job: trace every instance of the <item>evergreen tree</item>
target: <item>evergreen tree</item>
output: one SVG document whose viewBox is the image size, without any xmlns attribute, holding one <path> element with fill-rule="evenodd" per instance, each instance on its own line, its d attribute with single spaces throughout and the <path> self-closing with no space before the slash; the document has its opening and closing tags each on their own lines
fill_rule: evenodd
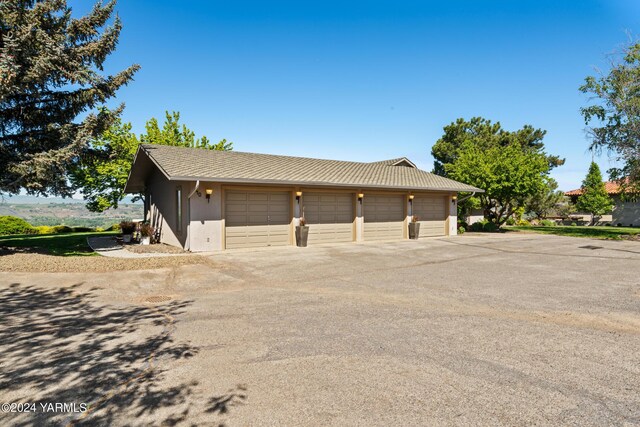
<svg viewBox="0 0 640 427">
<path fill-rule="evenodd" d="M 129 82 L 139 67 L 135 65 L 113 75 L 103 75 L 103 63 L 116 47 L 121 29 L 121 22 L 117 17 L 107 26 L 113 14 L 116 1 L 98 2 L 87 16 L 74 18 L 65 0 L 1 0 L 0 5 L 0 171 L 0 192 L 16 194 L 23 188 L 28 194 L 69 196 L 74 192 L 68 178 L 69 169 L 83 157 L 92 154 L 88 147 L 89 141 L 96 138 L 114 122 L 123 107 L 111 111 L 105 108 L 99 109 L 107 100 L 115 96 L 117 89 Z"/>
<path fill-rule="evenodd" d="M 578 211 L 589 213 L 592 215 L 592 223 L 599 217 L 611 211 L 613 207 L 613 201 L 607 193 L 599 166 L 594 162 L 592 162 L 587 175 L 582 184 L 582 194 L 578 198 L 576 205 Z"/>
</svg>

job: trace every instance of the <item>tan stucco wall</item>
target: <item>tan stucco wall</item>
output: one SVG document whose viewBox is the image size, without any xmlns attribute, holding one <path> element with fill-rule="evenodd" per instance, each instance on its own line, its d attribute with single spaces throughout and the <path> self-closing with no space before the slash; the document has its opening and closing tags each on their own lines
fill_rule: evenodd
<svg viewBox="0 0 640 427">
<path fill-rule="evenodd" d="M 622 201 L 618 196 L 613 199 L 616 203 L 613 211 L 611 220 L 613 225 L 622 224 L 622 226 L 640 226 L 640 200 L 636 201 Z"/>
<path fill-rule="evenodd" d="M 453 236 L 457 235 L 457 199 L 452 201 L 452 197 L 456 196 L 456 193 L 451 193 L 448 199 L 449 210 L 448 227 L 448 235 Z"/>
<path fill-rule="evenodd" d="M 161 242 L 196 252 L 224 250 L 225 246 L 225 233 L 224 202 L 226 189 L 253 189 L 258 190 L 263 187 L 233 186 L 210 182 L 200 182 L 198 187 L 199 197 L 196 191 L 189 197 L 196 187 L 196 181 L 175 182 L 167 180 L 159 171 L 155 171 L 148 183 L 148 190 L 151 195 L 149 218 L 153 226 L 160 230 Z M 356 242 L 364 241 L 364 226 L 363 205 L 366 201 L 368 194 L 405 194 L 407 206 L 405 206 L 405 227 L 410 220 L 408 201 L 408 193 L 398 192 L 369 191 L 358 189 L 336 189 L 328 188 L 324 191 L 351 192 L 355 197 L 354 228 L 354 238 Z M 457 205 L 452 199 L 455 193 L 439 192 L 445 197 L 449 205 L 446 232 L 450 235 L 457 235 Z M 278 187 L 278 190 L 291 191 L 292 207 L 291 229 L 298 223 L 300 214 L 295 198 L 295 191 L 309 192 L 319 190 L 310 188 Z M 182 230 L 177 232 L 176 221 L 176 189 L 179 185 L 182 190 Z M 209 202 L 206 201 L 206 188 L 212 189 L 213 193 Z M 356 198 L 359 192 L 366 194 L 362 203 Z M 296 244 L 292 236 L 291 244 Z M 404 238 L 408 238 L 406 231 Z"/>
<path fill-rule="evenodd" d="M 154 170 L 147 184 L 148 192 L 151 196 L 149 218 L 151 224 L 155 229 L 160 231 L 160 241 L 167 244 L 184 248 L 187 240 L 188 226 L 187 215 L 188 217 L 187 202 L 187 197 L 189 186 L 189 182 L 169 181 L 159 171 Z M 178 187 L 182 187 L 182 226 L 179 232 L 177 228 L 176 218 L 177 214 L 176 205 L 176 191 Z"/>
<path fill-rule="evenodd" d="M 189 200 L 189 250 L 195 252 L 223 250 L 224 221 L 223 223 L 222 185 L 209 182 L 200 182 L 198 188 L 199 196 L 197 192 L 192 195 Z M 188 195 L 194 190 L 196 183 L 191 181 L 189 188 Z M 212 189 L 213 193 L 207 201 L 206 194 L 206 189 Z"/>
</svg>

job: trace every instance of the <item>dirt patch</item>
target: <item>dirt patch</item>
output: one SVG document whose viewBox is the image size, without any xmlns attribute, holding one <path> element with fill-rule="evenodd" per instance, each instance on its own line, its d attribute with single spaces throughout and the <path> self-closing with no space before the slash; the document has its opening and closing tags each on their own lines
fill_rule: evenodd
<svg viewBox="0 0 640 427">
<path fill-rule="evenodd" d="M 189 253 L 180 248 L 164 244 L 154 244 L 152 245 L 124 245 L 124 248 L 129 251 L 135 253 L 161 253 L 180 254 L 184 254 Z"/>
<path fill-rule="evenodd" d="M 213 264 L 208 258 L 196 255 L 190 255 L 170 257 L 140 258 L 111 258 L 99 256 L 72 256 L 66 257 L 32 253 L 12 253 L 0 255 L 0 271 L 13 272 L 104 272 L 126 270 L 140 270 L 175 267 L 184 265 L 201 264 Z"/>
<path fill-rule="evenodd" d="M 637 235 L 625 235 L 621 236 L 622 241 L 623 240 L 632 241 L 640 241 L 640 234 L 635 234 Z"/>
</svg>

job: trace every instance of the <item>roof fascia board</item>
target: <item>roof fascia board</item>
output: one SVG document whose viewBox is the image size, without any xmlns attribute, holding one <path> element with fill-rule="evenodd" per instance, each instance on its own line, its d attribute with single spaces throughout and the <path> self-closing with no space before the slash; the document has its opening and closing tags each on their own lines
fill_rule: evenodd
<svg viewBox="0 0 640 427">
<path fill-rule="evenodd" d="M 147 156 L 152 162 L 163 174 L 168 180 L 172 180 L 171 176 L 167 173 L 167 172 L 154 158 L 142 145 L 140 145 L 138 151 L 143 150 Z M 135 164 L 135 159 L 134 162 Z"/>
<path fill-rule="evenodd" d="M 286 185 L 309 186 L 337 187 L 358 188 L 369 188 L 395 190 L 430 191 L 457 192 L 469 192 L 484 193 L 484 190 L 472 187 L 465 189 L 458 189 L 450 187 L 439 188 L 427 187 L 397 186 L 392 187 L 390 186 L 355 184 L 332 183 L 312 181 L 295 181 L 273 180 L 258 180 L 246 179 L 224 178 L 184 176 L 172 177 L 168 180 L 175 181 L 210 181 L 223 183 L 244 184 Z"/>
</svg>

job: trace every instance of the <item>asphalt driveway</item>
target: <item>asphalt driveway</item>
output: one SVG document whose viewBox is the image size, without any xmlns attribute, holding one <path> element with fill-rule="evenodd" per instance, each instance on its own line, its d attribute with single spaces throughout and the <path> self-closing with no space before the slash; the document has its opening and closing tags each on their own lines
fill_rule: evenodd
<svg viewBox="0 0 640 427">
<path fill-rule="evenodd" d="M 36 402 L 36 412 L 0 412 L 0 424 L 178 425 L 640 425 L 640 243 L 605 241 L 536 235 L 466 235 L 457 237 L 394 243 L 228 251 L 203 264 L 144 271 L 105 273 L 0 273 L 0 402 Z M 88 409 L 49 411 L 42 403 L 85 403 Z"/>
</svg>

